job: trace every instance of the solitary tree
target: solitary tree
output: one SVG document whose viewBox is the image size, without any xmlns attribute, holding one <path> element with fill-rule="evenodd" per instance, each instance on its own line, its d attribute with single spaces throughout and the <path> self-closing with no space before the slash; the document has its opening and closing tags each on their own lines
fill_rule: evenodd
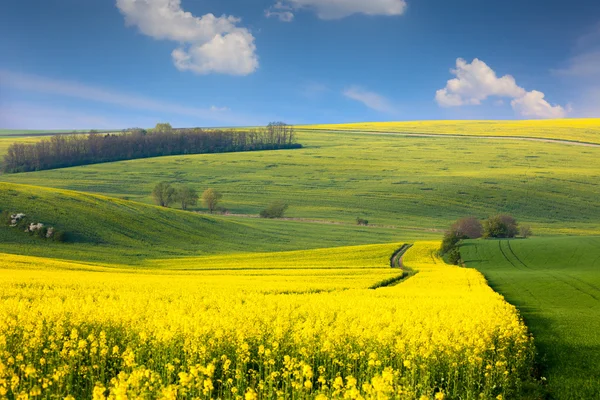
<svg viewBox="0 0 600 400">
<path fill-rule="evenodd" d="M 168 207 L 175 199 L 175 190 L 170 183 L 166 182 L 160 182 L 153 188 L 152 195 L 154 199 L 155 203 L 163 207 Z"/>
<path fill-rule="evenodd" d="M 175 199 L 180 203 L 183 210 L 187 210 L 188 206 L 195 206 L 198 202 L 199 196 L 197 192 L 193 187 L 189 186 L 182 185 L 178 187 L 177 186 L 175 194 Z"/>
<path fill-rule="evenodd" d="M 202 197 L 202 201 L 204 205 L 204 206 L 208 208 L 211 214 L 216 210 L 218 204 L 222 197 L 222 194 L 211 188 L 208 189 L 203 192 Z"/>
<path fill-rule="evenodd" d="M 486 220 L 484 224 L 484 237 L 491 238 L 513 238 L 517 235 L 518 231 L 518 224 L 515 218 L 509 215 L 504 214 L 491 217 Z"/>
</svg>

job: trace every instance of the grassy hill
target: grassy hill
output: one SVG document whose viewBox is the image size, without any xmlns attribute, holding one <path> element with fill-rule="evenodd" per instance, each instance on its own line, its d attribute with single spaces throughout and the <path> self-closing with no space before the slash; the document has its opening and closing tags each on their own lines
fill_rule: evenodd
<svg viewBox="0 0 600 400">
<path fill-rule="evenodd" d="M 600 314 L 600 237 L 566 237 L 562 238 L 536 238 L 525 240 L 508 240 L 469 241 L 461 247 L 461 253 L 468 266 L 482 271 L 492 287 L 505 296 L 507 301 L 519 308 L 535 338 L 540 355 L 538 359 L 542 366 L 542 375 L 548 378 L 548 391 L 554 399 L 585 399 L 600 398 Z"/>
<path fill-rule="evenodd" d="M 408 232 L 395 229 L 322 224 L 254 219 L 235 220 L 164 208 L 118 199 L 78 192 L 15 184 L 0 183 L 0 209 L 13 213 L 23 212 L 35 220 L 69 233 L 71 237 L 70 243 L 63 244 L 33 237 L 8 226 L 0 226 L 0 252 L 79 260 L 119 263 L 139 263 L 148 258 L 162 258 L 209 254 L 276 251 L 339 246 L 367 243 L 381 243 L 398 241 L 402 237 L 432 237 L 426 232 Z"/>
<path fill-rule="evenodd" d="M 123 197 L 150 204 L 152 187 L 160 180 L 190 184 L 200 191 L 212 186 L 224 194 L 223 205 L 233 213 L 257 215 L 269 202 L 280 199 L 290 204 L 288 216 L 351 223 L 359 216 L 374 224 L 404 227 L 445 229 L 455 218 L 473 214 L 481 218 L 499 212 L 513 213 L 520 220 L 532 223 L 537 233 L 595 234 L 599 232 L 600 208 L 597 197 L 600 179 L 600 169 L 589 168 L 600 160 L 600 148 L 525 141 L 510 141 L 497 139 L 427 138 L 353 133 L 299 132 L 299 142 L 307 147 L 297 150 L 165 157 L 94 165 L 56 170 L 1 176 L 0 180 L 96 193 L 114 197 Z"/>
</svg>

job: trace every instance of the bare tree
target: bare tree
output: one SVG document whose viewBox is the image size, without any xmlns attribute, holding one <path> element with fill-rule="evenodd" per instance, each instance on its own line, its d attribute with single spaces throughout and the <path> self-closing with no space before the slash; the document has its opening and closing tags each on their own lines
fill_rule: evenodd
<svg viewBox="0 0 600 400">
<path fill-rule="evenodd" d="M 222 198 L 222 194 L 211 188 L 205 190 L 202 196 L 202 201 L 204 206 L 208 208 L 211 214 L 216 210 L 218 204 Z"/>
<path fill-rule="evenodd" d="M 470 239 L 475 239 L 483 237 L 483 227 L 481 223 L 477 218 L 473 217 L 466 217 L 458 220 L 450 227 L 451 231 L 455 232 L 457 237 L 466 237 Z"/>
</svg>

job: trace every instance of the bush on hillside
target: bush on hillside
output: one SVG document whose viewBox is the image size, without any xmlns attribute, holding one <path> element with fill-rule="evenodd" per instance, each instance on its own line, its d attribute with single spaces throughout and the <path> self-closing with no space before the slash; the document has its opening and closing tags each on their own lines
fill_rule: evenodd
<svg viewBox="0 0 600 400">
<path fill-rule="evenodd" d="M 359 217 L 356 219 L 357 225 L 368 226 L 369 222 L 369 221 Z"/>
<path fill-rule="evenodd" d="M 531 229 L 530 225 L 521 225 L 519 229 L 520 233 L 520 236 L 523 238 L 527 238 L 533 235 L 532 229 Z"/>
<path fill-rule="evenodd" d="M 484 238 L 514 238 L 519 231 L 517 222 L 515 218 L 509 215 L 505 214 L 489 217 L 484 223 Z"/>
<path fill-rule="evenodd" d="M 458 247 L 455 246 L 447 253 L 446 257 L 446 261 L 451 264 L 454 265 L 460 265 L 461 261 L 462 261 L 460 252 Z"/>
<path fill-rule="evenodd" d="M 288 205 L 280 201 L 277 201 L 272 203 L 266 208 L 260 212 L 260 218 L 282 218 L 284 215 L 288 207 Z"/>
<path fill-rule="evenodd" d="M 445 255 L 455 248 L 459 241 L 468 237 L 460 235 L 454 230 L 448 230 L 444 235 L 441 246 L 438 253 L 442 256 Z"/>
<path fill-rule="evenodd" d="M 456 232 L 456 236 L 462 236 L 466 237 L 470 239 L 474 239 L 481 238 L 484 232 L 482 223 L 478 219 L 474 217 L 466 217 L 458 220 L 451 226 L 450 230 Z"/>
</svg>

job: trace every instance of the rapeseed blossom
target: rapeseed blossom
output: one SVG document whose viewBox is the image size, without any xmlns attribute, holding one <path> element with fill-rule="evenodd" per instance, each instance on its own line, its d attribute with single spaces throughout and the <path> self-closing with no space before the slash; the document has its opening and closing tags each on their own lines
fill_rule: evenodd
<svg viewBox="0 0 600 400">
<path fill-rule="evenodd" d="M 275 281 L 273 271 L 262 280 L 243 273 L 153 274 L 67 270 L 17 269 L 4 264 L 0 270 L 0 399 L 91 398 L 95 400 L 145 398 L 170 399 L 357 399 L 491 399 L 515 397 L 532 369 L 533 342 L 516 309 L 488 286 L 483 276 L 475 270 L 446 265 L 435 254 L 437 242 L 416 243 L 404 257 L 404 264 L 418 273 L 396 286 L 368 290 L 374 278 L 381 278 L 374 269 L 372 278 L 362 276 L 348 287 L 342 278 L 351 279 L 357 270 L 350 268 L 328 273 L 334 283 L 321 291 L 319 282 L 283 270 Z M 243 285 L 245 279 L 252 279 L 252 285 Z"/>
</svg>

